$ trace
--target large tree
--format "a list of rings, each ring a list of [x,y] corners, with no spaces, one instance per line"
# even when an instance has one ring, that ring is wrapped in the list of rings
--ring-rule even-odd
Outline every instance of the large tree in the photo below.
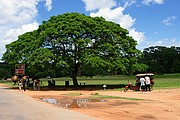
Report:
[[[141,53],[136,47],[137,43],[132,37],[128,36],[128,31],[120,26],[120,25],[112,22],[106,21],[101,17],[92,17],[77,13],[67,13],[65,14],[51,17],[48,21],[44,21],[39,27],[39,29],[32,32],[26,33],[18,37],[18,40],[13,42],[6,46],[7,50],[2,59],[8,63],[25,63],[28,67],[30,72],[54,70],[55,71],[63,71],[63,73],[68,73],[72,77],[73,83],[76,87],[78,84],[77,79],[77,75],[82,74],[93,76],[94,75],[119,71],[123,73],[133,73],[136,68],[141,69],[140,65],[137,60]]]

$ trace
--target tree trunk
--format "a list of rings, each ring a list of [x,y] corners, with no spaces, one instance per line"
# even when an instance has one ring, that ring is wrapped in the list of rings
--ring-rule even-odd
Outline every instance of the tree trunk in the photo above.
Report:
[[[129,69],[129,75],[133,75],[133,69],[132,66],[133,68],[132,60],[130,58]]]
[[[76,88],[78,85],[77,77],[78,69],[78,63],[73,64],[75,65],[74,70],[72,71],[73,73],[72,74],[73,84]]]
[[[78,71],[78,67],[79,69],[80,64],[78,63],[77,56],[78,49],[76,43],[75,45],[75,49],[74,53],[75,51],[74,56],[75,54],[74,59],[74,69],[72,74],[73,76],[72,75],[73,80],[73,84],[76,88],[78,85],[77,77]]]
[[[73,79],[72,77],[73,81],[73,84],[76,88],[78,86],[77,77],[77,76],[73,74]]]

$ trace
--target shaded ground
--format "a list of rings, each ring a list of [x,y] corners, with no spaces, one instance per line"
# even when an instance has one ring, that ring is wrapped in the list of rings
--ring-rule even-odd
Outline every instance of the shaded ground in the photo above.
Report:
[[[126,92],[118,91],[98,90],[94,91],[84,90],[56,91],[50,90],[52,91],[30,91],[22,92],[22,93],[30,96],[41,102],[43,98],[53,98],[57,100],[57,105],[51,105],[54,106],[60,107],[64,109],[68,109],[92,116],[98,118],[102,120],[115,120],[119,119],[134,120],[140,120],[138,119],[145,120],[180,120],[180,89],[173,89],[171,90],[156,90],[149,92],[143,93],[139,91],[140,92],[130,91]],[[101,97],[108,96],[112,96],[109,98],[103,98],[95,97],[93,96],[98,96],[100,95]]]

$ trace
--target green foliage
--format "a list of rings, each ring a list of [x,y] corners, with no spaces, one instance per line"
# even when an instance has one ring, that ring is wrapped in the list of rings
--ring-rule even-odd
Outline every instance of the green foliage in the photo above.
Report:
[[[4,63],[0,63],[0,80],[4,78],[7,78],[11,77],[11,66],[7,65]]]
[[[143,52],[144,54],[144,59],[141,60],[145,63],[145,64],[149,66],[148,71],[148,72],[152,72],[160,74],[167,73],[179,73],[180,71],[180,61],[179,63],[180,57],[180,53],[177,51],[180,51],[180,47],[175,47],[173,46],[169,48],[168,47],[160,46],[157,46],[153,47],[145,48]]]
[[[99,74],[103,75],[111,73],[121,73],[132,74],[137,67],[140,71],[144,71],[146,67],[142,69],[141,64],[138,65],[138,58],[142,55],[140,51],[135,48],[137,42],[133,38],[128,35],[128,31],[125,29],[120,27],[120,25],[112,22],[105,21],[105,19],[101,17],[92,17],[77,13],[67,13],[60,15],[56,16],[52,16],[48,21],[44,21],[42,25],[35,31],[26,33],[18,37],[18,40],[6,45],[7,51],[3,56],[3,60],[10,64],[25,63],[27,67],[26,73],[39,76],[48,75],[52,75],[51,71],[55,72],[54,76],[68,75],[72,77],[74,85],[78,86],[77,77],[79,75],[93,76]],[[133,65],[136,64],[136,67]]]
[[[0,68],[0,80],[4,78],[8,78],[12,76],[11,75],[10,72],[3,68]]]

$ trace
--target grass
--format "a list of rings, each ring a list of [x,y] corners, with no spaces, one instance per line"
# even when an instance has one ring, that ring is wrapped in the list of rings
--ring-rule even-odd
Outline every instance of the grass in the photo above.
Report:
[[[112,85],[117,86],[119,87],[118,90],[120,89],[121,90],[123,88],[119,88],[122,87],[128,83],[128,81],[129,79],[132,84],[135,84],[135,76],[134,76],[117,75],[113,76],[94,76],[93,78],[79,77],[77,78],[79,83],[81,83],[83,86],[85,82],[85,86],[83,87],[90,86],[90,87],[97,86],[101,86],[105,84],[107,85],[107,88]],[[155,80],[155,84],[153,89],[167,89],[180,88],[180,73],[175,73],[177,74],[169,74],[159,75],[155,75],[154,80]],[[52,78],[56,81],[56,85],[60,86],[64,86],[65,85],[65,81],[69,81],[69,84],[70,86],[73,85],[72,79],[68,77],[63,77],[59,78]],[[13,82],[9,81],[0,80],[0,84],[5,84],[11,86],[13,86]],[[47,86],[47,80],[49,80],[50,79],[42,78],[43,84],[42,86]]]
[[[157,80],[155,82],[154,89],[167,89],[180,88],[180,78],[168,78],[170,79],[166,78],[157,78]]]
[[[132,100],[144,100],[146,99],[133,98],[122,97],[116,96],[102,95],[95,95],[91,96],[94,98],[98,98],[111,99],[119,99]]]
[[[4,84],[9,86],[13,86],[14,83],[12,81],[0,80],[0,84]]]
[[[80,82],[83,86],[85,82],[86,85],[95,85],[110,84],[126,84],[127,82],[127,80],[132,79],[133,79],[134,76],[128,76],[119,75],[115,76],[95,76],[92,78],[81,77],[77,77],[79,84]],[[53,78],[56,82],[57,85],[64,85],[65,83],[65,81],[69,81],[69,84],[72,85],[73,85],[72,79],[68,77],[63,77],[61,78]],[[44,83],[47,83],[47,79],[40,79],[43,80]]]
[[[81,93],[69,93],[65,95],[69,96],[79,96],[83,94]]]

